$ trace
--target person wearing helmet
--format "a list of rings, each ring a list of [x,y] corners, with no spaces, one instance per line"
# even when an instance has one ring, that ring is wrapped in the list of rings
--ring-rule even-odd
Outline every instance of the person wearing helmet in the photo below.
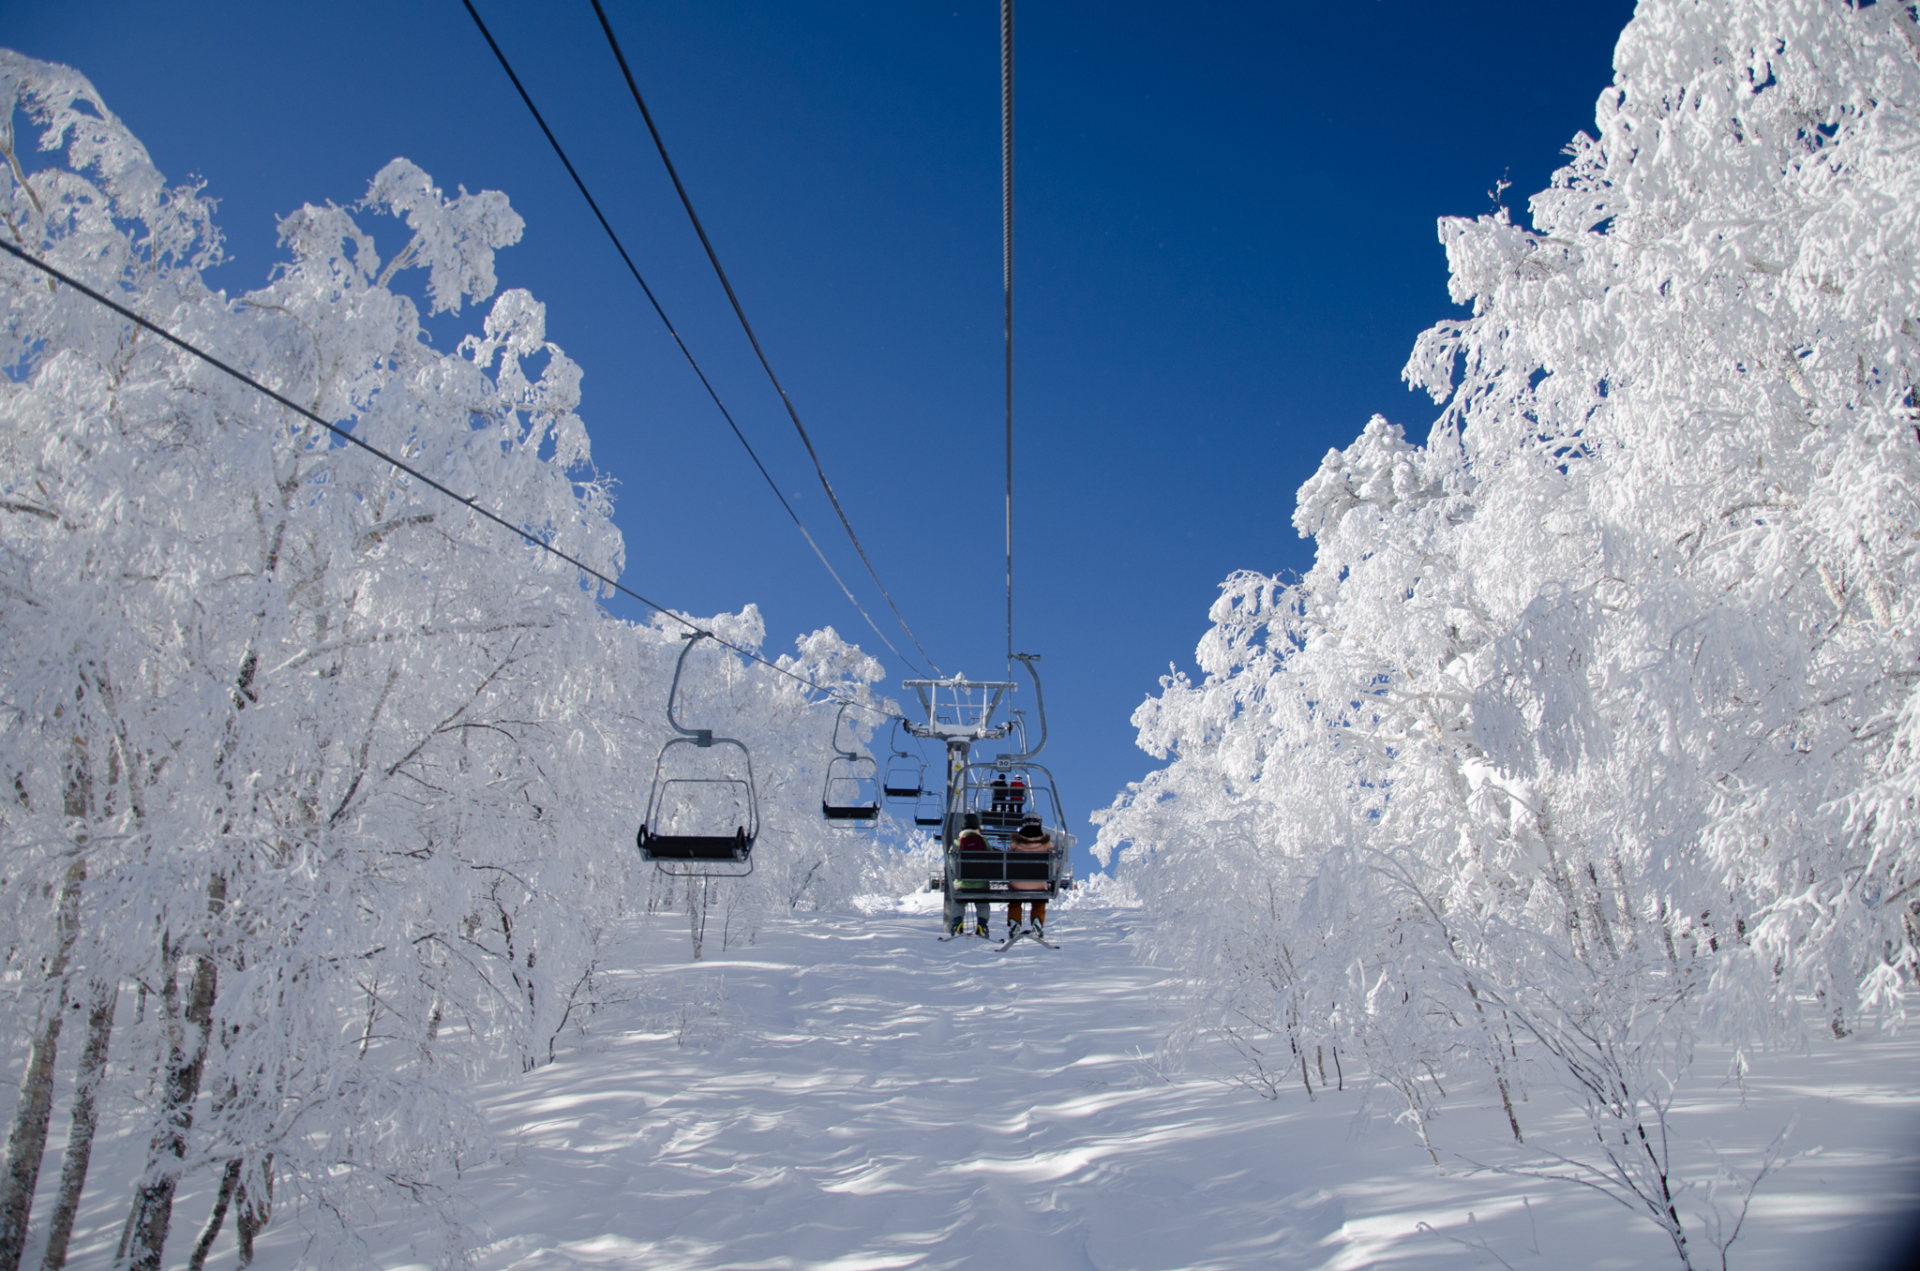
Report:
[[[1037,880],[1016,880],[1009,883],[1010,890],[1043,893],[1029,902],[1015,901],[1008,903],[1008,938],[1018,933],[1021,928],[1024,908],[1030,902],[1032,911],[1032,934],[1044,939],[1044,925],[1047,903],[1045,896],[1049,883]],[[1053,852],[1053,843],[1037,815],[1029,814],[1009,843],[1009,850],[1016,852]]]
[[[992,885],[987,881],[961,878],[954,881],[953,888],[959,895],[959,916],[949,935],[957,935],[964,929],[966,908],[969,903],[974,905],[976,912],[975,935],[984,938],[988,936],[989,901],[981,900],[969,900],[965,893],[988,891]],[[968,812],[963,815],[962,828],[955,841],[956,850],[962,853],[994,851],[982,831],[980,813]]]

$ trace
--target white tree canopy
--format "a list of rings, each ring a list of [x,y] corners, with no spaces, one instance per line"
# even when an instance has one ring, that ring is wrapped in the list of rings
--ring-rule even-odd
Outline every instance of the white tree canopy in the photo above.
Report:
[[[1920,272],[1920,36],[1906,7],[1821,0],[1649,1],[1622,35],[1593,138],[1580,134],[1523,228],[1506,213],[1440,221],[1454,301],[1473,310],[1420,336],[1404,375],[1445,407],[1422,446],[1379,416],[1301,488],[1293,525],[1316,542],[1315,566],[1298,582],[1246,573],[1227,580],[1198,653],[1204,681],[1175,676],[1135,714],[1142,748],[1169,761],[1107,812],[1097,852],[1121,856],[1156,917],[1148,942],[1188,972],[1195,1027],[1267,1056],[1271,1037],[1362,1052],[1421,1120],[1432,1073],[1468,1066],[1508,1090],[1530,1055],[1586,1102],[1607,1134],[1658,1116],[1661,1087],[1702,1033],[1748,1045],[1789,1040],[1809,999],[1833,1031],[1902,1021],[1914,982],[1920,874],[1916,548],[1920,548]],[[1627,1193],[1658,1184],[1620,1174],[1607,1184]]]
[[[227,1169],[260,1219],[275,1182],[342,1220],[381,1194],[429,1200],[447,1216],[447,1257],[459,1255],[452,1168],[488,1148],[468,1095],[474,1077],[549,1062],[558,1035],[592,1011],[606,927],[628,908],[663,901],[633,848],[683,630],[700,626],[749,651],[765,638],[758,613],[618,623],[575,568],[74,292],[10,260],[0,271],[7,375],[0,379],[0,924],[6,1015],[21,1096],[7,1166],[38,1169],[29,1123],[51,1076],[65,1003],[124,984],[105,1105],[149,1121],[149,1158],[122,1257],[134,1266],[159,1265],[175,1179],[197,1168]],[[612,577],[626,552],[580,416],[581,370],[545,337],[545,308],[523,289],[496,290],[495,252],[518,241],[523,223],[500,192],[446,194],[416,165],[394,159],[353,207],[305,205],[280,224],[288,258],[265,287],[233,299],[202,282],[221,245],[201,189],[169,185],[81,75],[0,51],[8,182],[0,214],[11,242]],[[820,823],[819,794],[837,710],[823,690],[855,701],[859,736],[884,719],[879,664],[826,629],[768,665],[707,647],[681,687],[681,714],[743,740],[757,755],[765,826],[753,878],[729,886],[733,911],[841,904],[895,864],[881,843],[836,838]],[[478,326],[449,353],[432,347],[406,283],[438,314],[480,305]],[[405,224],[405,246],[382,261],[369,225],[387,215]],[[15,125],[38,130],[38,154],[15,145]]]

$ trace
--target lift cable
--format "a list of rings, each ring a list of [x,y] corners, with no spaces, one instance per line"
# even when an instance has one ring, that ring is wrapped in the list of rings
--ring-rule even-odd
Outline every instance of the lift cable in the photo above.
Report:
[[[799,517],[752,447],[670,319],[538,109],[470,0],[462,1],[535,120],[653,308],[733,432],[801,534],[849,600],[883,644],[907,665],[915,665],[891,643],[844,582]]]
[[[854,547],[903,630],[937,674],[940,669],[911,630],[868,557],[828,479],[811,439],[784,387],[780,384],[749,322],[671,160],[600,0],[591,0],[607,40],[684,207],[731,304],[761,364],[784,405],[815,468],[817,476]]]
[[[750,650],[730,642],[631,589],[527,529],[514,524],[477,502],[477,497],[462,496],[425,473],[324,418],[227,363],[2,238],[0,249],[69,287],[325,429],[343,441],[375,457],[546,552],[561,559],[597,581],[726,648],[812,690],[826,695],[826,700],[863,709],[890,719],[904,716],[836,694],[834,690],[799,675]]]
[[[1013,630],[1013,484],[1014,462],[1013,422],[1013,371],[1014,367],[1013,214],[1014,175],[1013,166],[1013,0],[1001,0],[1001,29],[1003,204],[1003,278],[1005,317],[1005,442],[1006,480],[1005,511],[1007,678],[1012,679],[1011,665],[1014,653]]]

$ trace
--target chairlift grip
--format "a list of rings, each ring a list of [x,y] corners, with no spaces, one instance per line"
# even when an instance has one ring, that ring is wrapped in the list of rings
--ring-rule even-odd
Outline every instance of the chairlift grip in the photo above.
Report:
[[[1015,653],[1011,656],[1022,663],[1034,685],[1041,732],[1039,744],[1019,755],[1006,757],[1013,762],[1029,761],[1039,755],[1047,743],[1048,732],[1044,700],[1040,679],[1033,665],[1041,656],[1027,653]]]
[[[690,729],[680,724],[675,717],[674,708],[677,697],[677,690],[688,654],[699,641],[711,634],[703,630],[697,630],[682,637],[686,642],[676,664],[676,669],[670,688],[666,714],[670,725],[676,732],[694,739],[696,746],[708,749],[713,743],[713,733],[711,729]]]

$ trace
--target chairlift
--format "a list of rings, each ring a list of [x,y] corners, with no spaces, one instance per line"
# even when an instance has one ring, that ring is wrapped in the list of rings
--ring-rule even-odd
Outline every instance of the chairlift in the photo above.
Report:
[[[710,729],[688,729],[679,723],[674,712],[678,686],[689,652],[710,633],[698,631],[688,635],[676,665],[667,706],[668,724],[680,735],[667,740],[658,755],[645,818],[635,839],[641,856],[668,875],[691,877],[741,877],[752,871],[751,853],[759,828],[757,795],[748,748],[735,739],[715,736]]]
[[[913,818],[915,826],[925,828],[938,827],[945,824],[947,807],[944,791],[932,789],[922,789],[915,803]]]
[[[849,704],[843,702],[835,720],[833,742],[835,757],[829,761],[822,799],[822,813],[834,828],[852,830],[867,829],[877,825],[880,809],[881,776],[878,763],[873,757],[854,750],[841,750],[838,744],[838,730]]]
[[[967,813],[978,814],[982,834],[997,851],[965,852],[948,845],[945,872],[929,880],[930,889],[946,891],[945,921],[949,928],[959,920],[966,904],[1050,900],[1075,886],[1070,858],[1076,837],[1067,830],[1052,773],[1032,760],[1029,752],[966,765],[960,779],[955,824]],[[1021,827],[1028,819],[1038,820],[1053,845],[1047,853],[1010,850]],[[1013,791],[1021,791],[1017,806]]]
[[[890,743],[892,751],[882,778],[882,793],[887,799],[918,801],[924,791],[925,760],[899,748],[898,733],[902,721],[897,718],[893,722]]]
[[[973,682],[961,677],[903,682],[918,695],[926,723],[908,722],[905,729],[915,738],[940,740],[948,749],[947,790],[929,792],[916,807],[915,824],[942,827],[943,870],[929,879],[928,889],[944,893],[943,928],[953,932],[969,905],[1051,900],[1076,887],[1071,864],[1075,836],[1068,831],[1053,776],[1035,760],[1047,743],[1047,718],[1034,655],[1015,653],[1033,683],[1039,737],[1031,739],[1025,712],[999,711],[1015,686],[1011,681]],[[1012,850],[962,851],[957,838],[968,813],[978,814],[981,831],[994,848],[1009,849],[1027,818],[1036,818],[1051,841],[1051,851]],[[983,762],[970,759],[972,746],[1012,738],[1017,749]]]

